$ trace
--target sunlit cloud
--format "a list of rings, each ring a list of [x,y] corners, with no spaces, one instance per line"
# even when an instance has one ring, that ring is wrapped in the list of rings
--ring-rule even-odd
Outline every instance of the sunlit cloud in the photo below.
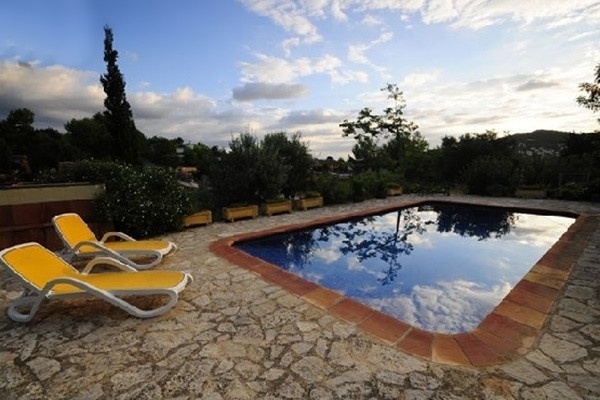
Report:
[[[335,250],[337,249],[331,248],[325,249],[319,248],[314,252],[314,256],[316,260],[324,262],[326,264],[330,264],[336,262],[340,257],[339,251]]]
[[[90,72],[71,69],[56,65],[45,67],[37,67],[35,63],[13,62],[0,61],[0,111],[0,115],[6,115],[10,111],[17,108],[28,108],[34,110],[36,121],[47,126],[60,127],[69,120],[86,116],[90,116],[103,109],[103,100],[105,96],[96,74]]]
[[[510,291],[512,287],[507,283],[487,288],[466,280],[456,280],[458,281],[438,282],[435,286],[421,285],[413,287],[410,294],[382,299],[370,299],[366,300],[371,306],[396,316],[403,321],[429,331],[450,333],[467,332],[475,328],[481,321]]]
[[[272,20],[273,22],[289,32],[300,37],[303,42],[312,43],[322,40],[317,28],[308,18],[306,10],[292,1],[283,3],[271,0],[240,0],[244,5],[259,15],[264,16]],[[314,6],[313,10],[318,12],[318,7]]]

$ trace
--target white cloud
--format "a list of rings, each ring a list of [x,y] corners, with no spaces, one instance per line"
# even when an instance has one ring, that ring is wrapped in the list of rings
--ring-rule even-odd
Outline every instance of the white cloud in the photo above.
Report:
[[[456,28],[480,29],[491,25],[509,21],[528,24],[537,21],[543,22],[548,29],[582,23],[596,23],[600,18],[600,4],[595,0],[532,0],[528,1],[516,0],[477,0],[458,0],[451,2],[444,0],[407,0],[403,1],[391,0],[336,0],[332,1],[320,0],[309,1],[303,0],[298,3],[292,1],[286,2],[286,6],[281,6],[277,1],[259,0],[242,0],[245,5],[258,14],[271,18],[274,22],[288,30],[309,37],[313,35],[321,39],[316,32],[317,28],[309,22],[307,16],[316,16],[323,18],[330,14],[337,20],[348,20],[348,14],[367,13],[378,11],[390,11],[397,12],[404,17],[409,14],[419,14],[424,22],[428,24],[447,23]],[[368,21],[376,21],[372,16]],[[311,32],[310,36],[305,32]]]
[[[338,124],[344,119],[342,114],[334,110],[328,109],[314,109],[310,110],[302,110],[292,111],[282,118],[280,122],[285,125],[290,126],[310,125],[319,124],[326,124],[331,123]]]
[[[60,121],[59,127],[71,119],[91,115],[103,109],[103,100],[105,96],[96,74],[86,71],[80,71],[56,65],[45,67],[37,67],[35,62],[28,63],[0,61],[0,114],[6,114],[11,110],[22,107],[31,109],[36,115],[36,121],[54,126]]]
[[[365,53],[370,49],[378,45],[383,43],[388,42],[393,39],[394,33],[387,31],[389,32],[384,32],[377,38],[368,43],[361,43],[348,46],[348,59],[353,62],[358,63],[366,64],[374,66],[367,57]]]
[[[247,83],[242,86],[233,89],[233,99],[239,101],[250,101],[263,99],[270,100],[286,99],[302,97],[308,94],[309,90],[306,85],[298,84],[289,84]]]
[[[421,86],[427,83],[436,81],[439,76],[442,72],[439,70],[423,73],[413,73],[406,75],[402,81],[399,86],[402,88],[408,87],[412,88]]]
[[[369,305],[382,311],[396,316],[403,321],[429,331],[450,333],[467,332],[475,328],[510,291],[512,287],[507,283],[487,288],[466,280],[459,280],[448,282],[443,281],[431,286],[425,285],[415,285],[409,295],[398,294],[392,297],[379,300],[365,300]]]
[[[575,0],[571,1],[555,0],[533,0],[529,1],[511,0],[498,1],[494,0],[483,0],[475,2],[468,0],[460,0],[450,4],[444,0],[433,0],[428,2],[426,6],[420,10],[424,23],[440,23],[445,22],[457,28],[479,29],[491,25],[510,21],[528,24],[538,20],[543,23],[549,28],[587,21],[597,21],[600,14],[600,7],[596,0]]]
[[[321,57],[311,59],[304,57],[293,60],[292,61],[272,56],[257,53],[258,63],[242,62],[242,81],[246,83],[250,82],[279,83],[290,83],[301,77],[322,73],[333,75],[337,70],[341,65],[341,61],[337,57],[327,54]]]
[[[242,3],[251,10],[259,15],[264,16],[270,19],[285,30],[299,36],[304,43],[314,43],[323,39],[318,32],[317,27],[309,20],[306,9],[296,4],[294,1],[282,2],[274,0],[241,0]],[[313,13],[318,12],[319,8],[319,2],[306,2],[306,5],[312,6]]]
[[[379,18],[369,14],[367,14],[363,19],[361,23],[367,26],[375,26],[382,25],[383,23],[383,21]]]

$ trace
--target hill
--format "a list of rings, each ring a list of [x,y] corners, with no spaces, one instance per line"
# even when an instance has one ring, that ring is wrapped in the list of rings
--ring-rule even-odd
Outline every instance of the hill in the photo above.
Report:
[[[566,132],[549,130],[538,130],[528,133],[524,133],[514,134],[509,136],[518,142],[519,152],[529,155],[555,155],[559,153],[570,132]]]

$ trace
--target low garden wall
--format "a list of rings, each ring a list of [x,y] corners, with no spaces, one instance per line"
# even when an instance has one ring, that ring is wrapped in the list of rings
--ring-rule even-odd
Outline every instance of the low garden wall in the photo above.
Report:
[[[6,248],[16,244],[33,241],[41,244],[54,251],[58,250],[62,247],[62,243],[55,232],[51,222],[52,217],[58,214],[69,212],[77,212],[97,235],[112,229],[112,223],[98,221],[94,209],[93,199],[104,190],[104,185],[78,184],[59,184],[57,185],[19,185],[0,188],[0,249]]]

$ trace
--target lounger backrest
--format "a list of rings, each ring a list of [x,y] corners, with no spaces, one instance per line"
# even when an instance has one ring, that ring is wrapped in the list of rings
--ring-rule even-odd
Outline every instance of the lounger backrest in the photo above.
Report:
[[[0,261],[15,274],[21,278],[29,286],[38,290],[42,290],[46,283],[56,278],[69,276],[74,277],[78,276],[79,272],[53,253],[37,243],[25,243],[0,251]]]
[[[74,213],[68,213],[64,214],[58,215],[53,218],[53,223],[58,233],[65,244],[66,245],[71,248],[75,247],[79,243],[85,241],[95,241],[97,240],[95,235],[79,215]]]

